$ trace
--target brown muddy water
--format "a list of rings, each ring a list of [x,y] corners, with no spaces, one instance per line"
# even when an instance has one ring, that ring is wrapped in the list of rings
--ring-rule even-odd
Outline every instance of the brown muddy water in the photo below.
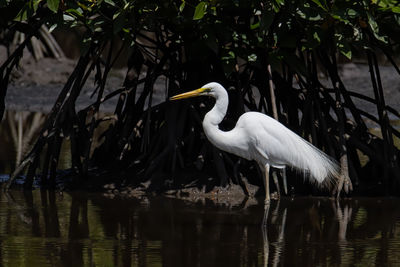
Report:
[[[101,194],[91,194],[79,192],[62,193],[35,190],[31,192],[13,191],[0,195],[0,266],[7,266],[400,266],[400,200],[387,198],[382,199],[360,198],[336,202],[326,198],[286,198],[271,203],[267,225],[261,225],[265,207],[256,201],[248,200],[236,206],[221,204],[208,200],[189,201],[164,197],[144,197],[136,199],[107,198]]]

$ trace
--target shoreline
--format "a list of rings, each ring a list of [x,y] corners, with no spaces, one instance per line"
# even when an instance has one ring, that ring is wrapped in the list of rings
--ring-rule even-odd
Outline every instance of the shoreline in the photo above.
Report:
[[[21,69],[14,71],[12,80],[9,85],[5,101],[6,109],[16,111],[28,111],[48,113],[51,109],[58,95],[62,89],[74,67],[76,62],[70,59],[64,59],[60,60],[49,58],[44,58],[38,61],[28,57],[21,61]],[[347,63],[340,65],[339,74],[347,90],[361,94],[374,99],[374,95],[369,72],[368,65],[362,64]],[[380,70],[386,105],[390,106],[399,112],[400,109],[400,76],[392,66],[380,66]],[[76,102],[76,109],[79,110],[84,108],[95,102],[95,97],[90,97],[95,88],[94,75],[90,75],[86,84]],[[107,80],[104,95],[110,93],[123,85],[127,69],[112,69]],[[165,87],[165,80],[159,78],[155,84],[152,104],[153,106],[163,102],[167,99]],[[377,117],[377,111],[375,105],[366,101],[352,97],[354,104],[360,109],[368,112]],[[118,95],[101,104],[100,111],[106,113],[113,112],[118,99]],[[320,82],[327,87],[332,87],[329,80],[325,79],[321,72]],[[389,119],[400,119],[389,112]],[[139,85],[138,90],[139,95],[144,85]]]

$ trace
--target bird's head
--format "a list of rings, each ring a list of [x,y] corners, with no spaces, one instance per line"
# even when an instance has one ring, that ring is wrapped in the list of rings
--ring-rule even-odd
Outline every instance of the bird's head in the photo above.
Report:
[[[171,97],[170,100],[177,100],[181,99],[194,97],[199,96],[211,96],[215,98],[217,98],[222,94],[226,94],[226,91],[224,87],[218,83],[214,82],[212,82],[205,85],[198,89],[184,93]]]

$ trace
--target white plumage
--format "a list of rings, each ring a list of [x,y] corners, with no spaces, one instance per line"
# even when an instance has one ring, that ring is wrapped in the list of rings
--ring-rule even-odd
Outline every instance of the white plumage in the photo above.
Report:
[[[205,116],[203,123],[204,132],[211,143],[220,149],[250,160],[255,160],[260,166],[265,173],[266,198],[266,202],[269,202],[269,166],[282,169],[288,166],[307,173],[309,178],[319,184],[330,184],[335,181],[339,174],[339,168],[336,162],[320,150],[296,134],[274,119],[262,113],[256,112],[248,112],[243,114],[239,119],[234,129],[230,131],[221,131],[218,126],[226,115],[229,102],[227,93],[224,87],[217,83],[213,82],[205,85],[199,89],[172,97],[171,100],[175,100],[202,95],[206,95],[214,97],[216,101],[215,105]]]

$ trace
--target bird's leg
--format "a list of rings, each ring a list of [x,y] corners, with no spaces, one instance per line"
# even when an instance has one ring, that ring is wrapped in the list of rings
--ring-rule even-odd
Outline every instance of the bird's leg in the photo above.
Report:
[[[273,180],[275,184],[277,191],[277,197],[279,200],[280,196],[280,191],[278,179],[276,170],[272,171],[272,174]],[[274,195],[273,198],[275,199]]]
[[[287,185],[286,170],[286,168],[283,168],[282,170],[281,168],[281,173],[283,182],[284,192],[286,196],[288,194]]]
[[[270,203],[265,203],[264,208],[264,212],[263,216],[262,225],[261,224],[262,228],[263,228],[267,226],[268,216],[269,218],[269,213]]]
[[[265,177],[264,178],[265,183],[264,181],[265,189],[265,205],[269,205],[270,204],[270,200],[269,183],[269,174],[270,168],[269,164],[266,164],[264,167],[264,173]]]

